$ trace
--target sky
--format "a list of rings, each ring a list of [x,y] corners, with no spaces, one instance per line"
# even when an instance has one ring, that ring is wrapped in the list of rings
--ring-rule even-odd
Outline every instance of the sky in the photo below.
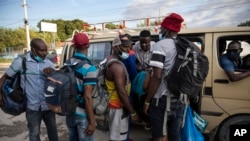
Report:
[[[60,19],[67,20],[80,19],[92,25],[101,26],[100,23],[107,22],[112,22],[115,24],[119,24],[121,20],[126,20],[126,26],[133,28],[144,20],[131,20],[135,19],[151,18],[151,22],[158,19],[157,17],[163,17],[173,12],[179,14],[184,18],[187,28],[206,27],[223,27],[236,26],[243,22],[250,21],[250,0],[152,0],[148,1],[144,0],[26,0],[27,6],[27,15],[30,29],[37,29],[37,25],[40,20],[45,19],[51,20],[54,19]],[[0,28],[15,28],[24,26],[24,19],[25,17],[23,5],[23,0],[0,0]]]

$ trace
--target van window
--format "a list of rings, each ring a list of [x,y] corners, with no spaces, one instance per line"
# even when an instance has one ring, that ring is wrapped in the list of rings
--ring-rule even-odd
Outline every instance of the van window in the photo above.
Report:
[[[111,51],[111,42],[104,42],[100,43],[91,43],[89,48],[88,51],[88,57],[92,62],[94,65],[98,65],[102,60],[104,60],[105,57],[110,55]]]
[[[227,36],[218,38],[217,45],[218,57],[219,65],[220,63],[220,57],[224,54],[225,54],[227,49],[230,42],[234,40],[239,41],[241,44],[242,49],[243,49],[240,55],[241,57],[242,58],[247,55],[250,54],[250,43],[249,38],[250,40],[250,35],[239,35],[235,36]]]

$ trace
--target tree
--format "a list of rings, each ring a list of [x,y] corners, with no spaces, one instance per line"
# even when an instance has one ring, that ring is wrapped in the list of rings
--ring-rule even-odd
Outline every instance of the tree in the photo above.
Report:
[[[37,25],[38,28],[41,29],[41,22],[46,22],[53,23],[57,24],[57,38],[58,36],[57,40],[61,41],[65,41],[66,39],[71,37],[73,32],[75,29],[82,30],[83,30],[83,24],[89,24],[79,19],[69,20],[64,20],[60,19],[54,20],[50,20],[42,19]]]
[[[119,29],[120,27],[120,25],[116,25],[112,23],[107,23],[105,26],[105,28],[110,29]]]
[[[250,26],[250,21],[245,21],[247,22],[240,23],[238,26]]]

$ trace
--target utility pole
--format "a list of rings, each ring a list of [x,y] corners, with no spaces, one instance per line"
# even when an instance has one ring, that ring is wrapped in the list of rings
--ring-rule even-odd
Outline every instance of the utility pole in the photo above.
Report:
[[[30,49],[30,41],[29,26],[27,12],[27,8],[26,10],[27,7],[26,0],[23,0],[24,13],[25,15],[24,21],[26,32],[26,36],[27,46],[28,52]]]

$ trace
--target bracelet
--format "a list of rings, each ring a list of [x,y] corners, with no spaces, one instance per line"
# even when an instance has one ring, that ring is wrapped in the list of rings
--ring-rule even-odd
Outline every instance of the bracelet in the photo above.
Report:
[[[136,115],[138,114],[135,112],[134,113],[129,115],[132,117]]]
[[[148,106],[150,105],[150,102],[146,102],[145,100],[144,104]]]

